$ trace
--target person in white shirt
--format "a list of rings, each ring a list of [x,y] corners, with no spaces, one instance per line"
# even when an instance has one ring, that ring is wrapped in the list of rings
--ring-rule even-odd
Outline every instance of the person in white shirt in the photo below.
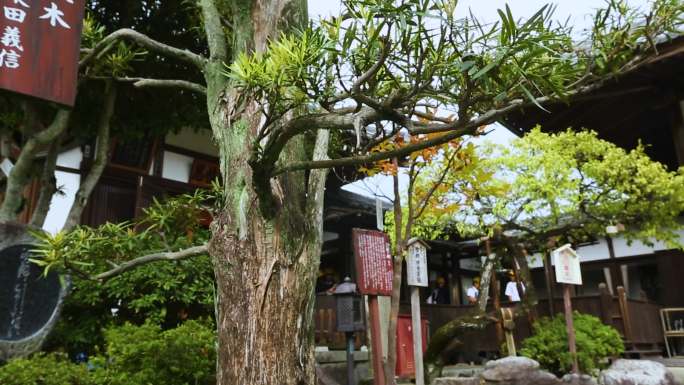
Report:
[[[479,297],[480,279],[479,277],[475,277],[473,280],[473,284],[467,289],[466,293],[469,305],[470,304],[476,304],[478,300]]]
[[[515,272],[511,269],[509,272],[509,281],[506,286],[505,290],[505,294],[510,302],[520,302],[521,300],[520,294],[519,294],[517,285]],[[520,284],[524,295],[525,289],[525,285],[521,282]]]

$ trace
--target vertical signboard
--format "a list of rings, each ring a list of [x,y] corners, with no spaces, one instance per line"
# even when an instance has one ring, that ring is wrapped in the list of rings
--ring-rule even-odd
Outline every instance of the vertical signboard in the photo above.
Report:
[[[64,105],[73,106],[75,100],[81,33],[85,0],[0,0],[0,88],[51,101]]]
[[[582,279],[580,265],[580,259],[578,254],[568,244],[557,249],[552,252],[554,259],[556,277],[556,281],[559,283],[578,285],[582,285]]]
[[[563,289],[564,309],[566,321],[566,328],[568,339],[568,345],[572,360],[572,372],[577,373],[579,372],[573,316],[571,300],[571,285],[581,285],[582,281],[579,255],[572,249],[569,243],[557,249],[552,251],[552,254],[555,265],[556,281],[563,284]]]
[[[392,289],[393,262],[390,252],[390,248],[388,236],[384,233],[379,231],[362,229],[352,229],[358,288],[361,294],[390,296]]]
[[[354,228],[352,232],[358,287],[359,293],[368,295],[368,301],[370,321],[372,362],[374,385],[386,385],[383,366],[383,350],[381,341],[379,304],[377,296],[390,296],[392,291],[393,265],[388,236],[384,233],[379,231]]]
[[[427,247],[423,242],[419,240],[414,241],[409,241],[408,252],[406,263],[407,265],[407,284],[410,286],[428,287],[427,256]]]

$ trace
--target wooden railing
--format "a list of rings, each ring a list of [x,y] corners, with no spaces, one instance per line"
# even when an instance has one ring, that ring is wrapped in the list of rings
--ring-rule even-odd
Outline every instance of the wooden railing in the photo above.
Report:
[[[623,336],[627,351],[637,355],[641,353],[655,353],[662,348],[664,342],[659,314],[661,306],[652,302],[627,298],[624,289],[618,287],[618,293],[614,296],[609,293],[605,285],[600,285],[598,295],[576,296],[572,298],[573,309],[579,312],[596,316],[606,324],[615,327]],[[317,345],[325,345],[332,349],[344,349],[344,334],[335,331],[335,296],[317,296],[315,319],[316,329],[315,333]],[[438,305],[422,304],[421,309],[422,316],[428,319],[431,334],[449,321],[474,312],[474,305]],[[495,324],[491,324],[482,331],[462,336],[463,345],[475,352],[496,352],[500,347]],[[518,343],[532,334],[532,328],[527,317],[517,317],[515,324],[514,336]],[[550,316],[550,306],[546,299],[538,301],[537,310],[539,316]],[[563,312],[563,300],[558,298],[553,300],[554,313]],[[357,333],[357,348],[365,343],[366,337],[364,333]],[[405,314],[411,313],[409,304],[401,304],[400,313]],[[494,312],[490,307],[487,312]]]

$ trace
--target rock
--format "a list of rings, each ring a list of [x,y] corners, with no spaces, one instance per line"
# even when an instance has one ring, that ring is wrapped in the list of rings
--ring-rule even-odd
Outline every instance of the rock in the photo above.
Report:
[[[584,374],[566,374],[561,380],[562,384],[575,385],[597,385],[596,379],[588,375]]]
[[[621,359],[616,361],[607,369],[601,372],[599,379],[599,383],[606,385],[679,385],[670,371],[662,364],[654,361]]]
[[[433,381],[432,385],[480,385],[480,379],[477,377],[441,377],[443,378],[438,378]]]
[[[523,357],[508,357],[493,361],[489,361],[481,375],[486,384],[509,385],[562,385],[561,381],[551,373],[539,369],[539,363],[529,358]]]

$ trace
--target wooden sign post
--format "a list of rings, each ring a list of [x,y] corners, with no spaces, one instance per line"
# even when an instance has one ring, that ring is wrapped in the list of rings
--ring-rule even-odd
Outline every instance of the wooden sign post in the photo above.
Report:
[[[407,270],[407,282],[411,289],[411,306],[412,328],[413,345],[415,372],[415,385],[424,385],[424,378],[422,340],[419,287],[428,287],[427,258],[426,252],[429,247],[424,241],[414,238],[408,241]]]
[[[383,367],[383,356],[380,327],[380,316],[377,295],[390,296],[392,291],[393,265],[388,236],[380,231],[361,229],[352,229],[358,288],[359,293],[368,295],[371,338],[372,360],[375,385],[386,385]]]
[[[569,243],[551,252],[555,265],[556,281],[563,284],[563,291],[564,307],[569,350],[573,359],[572,368],[573,373],[579,373],[577,356],[571,299],[571,285],[582,285],[582,281],[579,256],[571,247]]]

